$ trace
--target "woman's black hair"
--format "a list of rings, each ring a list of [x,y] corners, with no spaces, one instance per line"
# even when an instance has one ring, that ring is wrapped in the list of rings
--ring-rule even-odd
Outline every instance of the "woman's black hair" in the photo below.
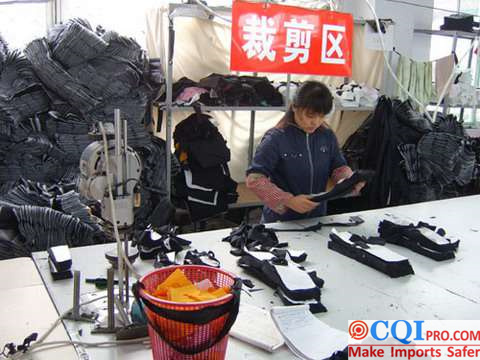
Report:
[[[315,81],[305,81],[297,91],[294,99],[288,110],[276,126],[278,128],[283,128],[290,124],[294,123],[294,113],[293,108],[300,109],[306,109],[314,113],[325,115],[329,114],[331,112],[333,105],[333,98],[331,93],[327,86],[321,82]]]

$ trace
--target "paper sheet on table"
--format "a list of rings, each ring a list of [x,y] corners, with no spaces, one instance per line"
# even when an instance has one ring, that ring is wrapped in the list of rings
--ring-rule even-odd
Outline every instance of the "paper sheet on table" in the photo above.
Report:
[[[267,351],[272,352],[283,345],[284,341],[282,336],[277,329],[273,321],[269,312],[256,306],[250,305],[245,303],[241,303],[239,313],[237,318],[229,333],[232,336],[250,344],[258,347]]]
[[[315,317],[309,310],[308,306],[303,305],[297,306],[273,307],[271,310],[272,317],[277,327],[284,338],[287,345],[295,355],[308,360],[319,360],[328,358],[335,352],[344,349],[348,343],[348,335],[344,332],[333,328],[327,325]]]

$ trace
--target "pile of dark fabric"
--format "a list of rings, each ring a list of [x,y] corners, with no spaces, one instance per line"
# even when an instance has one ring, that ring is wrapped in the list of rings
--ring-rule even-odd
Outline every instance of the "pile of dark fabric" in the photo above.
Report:
[[[437,261],[449,260],[454,258],[459,245],[459,240],[447,237],[445,230],[429,224],[425,222],[419,222],[415,225],[407,221],[395,218],[382,220],[379,224],[378,231],[380,235],[386,242],[402,246],[422,255]]]
[[[243,249],[255,251],[255,250],[262,251],[269,251],[273,248],[282,248],[288,246],[288,243],[280,243],[276,235],[274,230],[267,228],[264,224],[253,225],[242,223],[239,227],[232,230],[229,236],[225,237],[222,241],[229,242],[233,249],[231,253],[236,256],[243,255]]]
[[[84,204],[78,193],[72,190],[72,185],[48,185],[20,179],[17,184],[4,194],[0,196],[0,229],[11,231],[10,235],[3,240],[12,242],[11,246],[23,248],[27,252],[45,250],[49,247],[58,245],[81,246],[105,242],[107,238],[101,220],[91,213],[91,209]],[[9,254],[0,251],[0,258],[3,259],[15,256],[15,253]]]
[[[314,313],[328,311],[321,302],[321,289],[324,284],[323,279],[319,278],[315,270],[308,270],[297,264],[305,261],[308,255],[304,252],[288,249],[288,243],[280,243],[274,231],[265,227],[265,225],[253,225],[243,224],[237,228],[232,230],[231,234],[222,240],[230,243],[232,247],[231,254],[239,257],[237,263],[247,273],[274,289],[285,305],[295,305],[308,304],[310,309]]]
[[[192,221],[200,220],[227,211],[228,204],[236,202],[238,195],[236,191],[237,184],[230,176],[229,169],[227,164],[230,159],[230,152],[223,137],[214,124],[210,120],[210,115],[195,113],[186,118],[177,125],[173,135],[175,147],[175,154],[183,170],[175,178],[175,196],[186,202]]]
[[[229,75],[212,74],[196,82],[184,77],[177,81],[173,86],[172,99],[175,104],[180,105],[191,105],[195,103],[202,104],[208,106],[283,106],[283,97],[275,88],[266,77],[241,76]],[[159,99],[165,102],[166,93]]]
[[[348,163],[354,169],[370,169],[375,171],[376,175],[363,191],[364,208],[377,208],[445,198],[463,195],[468,193],[467,185],[477,178],[477,163],[472,146],[472,141],[465,136],[462,123],[458,122],[453,115],[438,114],[434,125],[423,114],[416,112],[408,100],[403,102],[382,96],[375,110],[358,130],[348,139],[343,148]]]
[[[26,250],[45,250],[44,246],[56,244],[83,245],[105,241],[106,231],[89,215],[94,204],[82,198],[75,191],[79,173],[79,159],[84,149],[93,141],[88,134],[96,121],[113,122],[114,109],[119,108],[123,119],[127,120],[128,142],[141,155],[143,162],[143,172],[139,186],[142,197],[141,206],[135,212],[136,225],[145,228],[155,214],[163,214],[172,209],[166,200],[165,157],[165,145],[149,134],[145,126],[149,124],[148,110],[160,87],[156,65],[151,68],[144,51],[134,40],[100,28],[94,30],[86,20],[74,19],[50,29],[47,37],[32,41],[24,50],[25,57],[17,51],[11,51],[0,36],[0,204],[14,210],[20,236],[31,241]],[[75,230],[80,235],[73,239]]]

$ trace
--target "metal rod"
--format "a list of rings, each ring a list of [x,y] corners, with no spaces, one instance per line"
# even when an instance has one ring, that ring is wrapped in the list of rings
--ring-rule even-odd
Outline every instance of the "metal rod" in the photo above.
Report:
[[[80,279],[81,281],[80,276],[81,276],[80,271],[76,270],[74,272],[74,279],[73,300],[73,310],[72,314],[74,320],[79,320],[80,318]]]
[[[287,74],[287,83],[286,94],[285,105],[287,112],[290,104],[290,88],[291,78],[291,74]]]
[[[107,271],[107,312],[108,310],[107,317],[107,323],[108,329],[114,329],[115,327],[115,320],[114,289],[114,269],[110,267]]]
[[[430,6],[426,5],[422,5],[420,4],[407,1],[399,0],[385,0],[388,2],[404,4],[413,6],[418,7],[420,7],[428,9],[442,11],[450,13],[455,13],[467,15],[472,15],[470,14],[450,9],[447,9]]]
[[[166,185],[167,197],[169,201],[171,197],[171,159],[172,137],[172,94],[173,72],[173,50],[175,38],[175,32],[174,27],[173,20],[169,15],[169,36],[168,57],[167,72],[166,95]]]
[[[128,178],[129,165],[128,148],[128,125],[127,120],[123,120],[123,128],[124,132],[123,147],[124,162],[123,177],[122,181],[124,194],[128,194],[127,184]]]
[[[248,164],[250,165],[253,159],[254,145],[255,122],[255,111],[251,111],[250,116],[250,122],[249,137],[248,156]]]
[[[114,109],[114,118],[115,150],[115,155],[117,171],[116,172],[120,178],[123,174],[122,143],[122,125],[120,111],[119,109]],[[123,195],[123,191],[122,187],[115,186],[118,195]],[[122,179],[116,178],[114,184],[116,185],[122,182]]]
[[[122,186],[117,187],[118,184],[122,182],[123,172],[123,164],[122,143],[121,139],[122,135],[122,130],[121,126],[122,124],[120,115],[120,111],[118,108],[114,110],[114,131],[115,137],[114,141],[115,145],[115,154],[116,172],[118,177],[116,178],[114,183],[117,190],[116,195],[114,192],[114,196],[120,196],[124,195]],[[117,245],[117,258],[118,276],[118,280],[119,298],[123,300],[124,296],[124,263],[122,255],[122,246],[121,239],[116,239]],[[114,201],[116,200],[112,199]]]
[[[126,309],[129,309],[129,271],[128,266],[125,266],[124,276],[125,282],[125,292],[124,301],[121,302],[124,304]],[[125,231],[124,236],[124,245],[125,255],[128,260],[129,252],[129,248],[128,233],[129,232]]]

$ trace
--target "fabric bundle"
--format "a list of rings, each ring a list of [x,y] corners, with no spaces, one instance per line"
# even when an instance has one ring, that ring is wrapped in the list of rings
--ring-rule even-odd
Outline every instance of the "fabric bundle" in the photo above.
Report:
[[[330,237],[328,244],[328,248],[375,269],[393,278],[414,274],[414,272],[407,258],[392,251],[384,246],[385,243],[376,238],[367,238],[346,232],[338,232],[333,228]]]
[[[459,245],[459,240],[446,237],[445,230],[436,227],[424,222],[420,222],[416,225],[406,220],[391,216],[379,223],[378,231],[381,238],[390,243],[405,247],[417,253],[437,261],[442,261],[455,258],[455,253]]]

